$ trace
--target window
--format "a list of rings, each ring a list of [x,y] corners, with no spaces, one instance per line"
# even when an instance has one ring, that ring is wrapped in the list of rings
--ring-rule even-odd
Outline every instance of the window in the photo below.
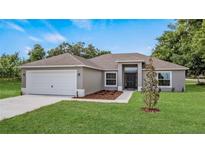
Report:
[[[171,72],[158,72],[158,86],[164,86],[167,87],[165,86],[170,87],[171,85]]]
[[[113,87],[117,86],[117,73],[115,72],[105,72],[105,86],[108,86]]]
[[[137,73],[137,67],[125,67],[124,69],[124,73]]]

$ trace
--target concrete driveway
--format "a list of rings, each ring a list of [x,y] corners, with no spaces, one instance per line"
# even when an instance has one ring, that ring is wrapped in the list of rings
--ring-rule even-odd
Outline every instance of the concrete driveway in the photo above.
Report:
[[[35,95],[22,95],[24,96],[20,96],[3,99],[0,99],[0,120],[1,120],[25,113],[39,108],[48,105],[53,104],[62,100],[70,100],[73,98],[66,96],[53,96]]]

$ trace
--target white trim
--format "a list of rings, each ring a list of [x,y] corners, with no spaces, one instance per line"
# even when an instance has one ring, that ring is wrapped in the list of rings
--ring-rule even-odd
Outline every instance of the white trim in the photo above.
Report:
[[[140,86],[138,86],[138,91],[142,91],[142,87]]]
[[[56,68],[61,67],[82,67],[86,65],[42,65],[40,66],[18,66],[21,68],[51,68],[52,67]]]
[[[98,70],[107,71],[111,71],[109,70],[113,71],[117,71],[119,69],[106,69],[94,67],[89,66],[85,65],[44,65],[40,66],[19,66],[19,68],[63,68],[78,67],[85,67],[94,69]],[[160,69],[156,69],[156,71],[166,71],[173,70],[171,71],[178,70],[185,70],[183,71],[190,69],[188,68],[162,68]],[[126,64],[137,64],[135,63],[123,63]],[[148,69],[143,69],[141,70],[145,71]]]
[[[160,86],[158,85],[159,88],[172,88],[172,71],[156,71],[157,75],[157,81],[158,79],[158,73],[170,73],[170,86]]]
[[[55,71],[60,72],[66,72],[64,73],[68,72],[72,72],[72,71],[77,73],[77,70],[26,70],[26,72],[57,72]]]
[[[102,71],[118,71],[118,69],[102,69]]]
[[[23,93],[24,95],[27,94],[27,89],[25,88],[21,88],[22,95]]]
[[[190,68],[185,69],[187,68],[182,69],[184,68],[164,68],[162,69],[155,69],[155,71],[174,71],[177,70],[175,71],[180,70],[184,71],[189,69]],[[103,69],[101,70],[108,71],[118,71],[118,69]],[[149,69],[142,69],[143,71],[147,71]],[[135,63],[124,63],[127,64],[137,64]]]
[[[84,67],[96,69],[101,70],[107,71],[105,70],[110,70],[114,71],[118,69],[106,69],[94,67],[89,66],[85,65],[43,65],[41,66],[19,66],[19,68],[54,68],[69,67]],[[156,69],[156,71],[161,71],[176,70],[187,70],[190,68],[160,68],[162,69],[158,68],[160,69]],[[123,63],[126,64],[137,64],[135,63]],[[141,69],[144,70],[148,70],[146,69]]]
[[[155,69],[155,71],[174,71],[177,70],[175,71],[179,70],[184,71],[190,69],[188,68],[165,68],[161,69]],[[118,71],[118,69],[103,69],[101,70],[108,71]],[[123,63],[126,64],[137,64],[135,63]],[[143,71],[147,71],[149,69],[142,69]]]
[[[144,62],[144,60],[116,60],[115,62],[119,63],[130,62]]]
[[[122,86],[118,86],[118,91],[123,91],[123,90]]]
[[[103,70],[103,69],[95,67],[84,65],[43,65],[41,66],[19,66],[19,68],[63,68],[78,67],[85,67],[99,70]]]
[[[117,72],[113,71],[107,71],[109,72],[104,72],[104,86],[107,87],[117,87],[117,80],[118,76],[117,78]],[[106,74],[109,73],[115,73],[116,75],[116,84],[114,85],[106,85]]]
[[[78,97],[84,97],[85,95],[85,89],[77,89]]]
[[[181,70],[185,70],[183,71],[190,69],[188,68],[162,68],[160,69],[154,69],[157,71],[168,71]],[[141,69],[145,71],[149,69]]]

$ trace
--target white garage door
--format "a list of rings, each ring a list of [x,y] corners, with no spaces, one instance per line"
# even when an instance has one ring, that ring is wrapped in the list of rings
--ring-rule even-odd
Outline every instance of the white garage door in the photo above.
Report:
[[[26,71],[26,89],[27,93],[32,94],[40,94],[59,95],[76,95],[77,87],[77,71],[75,70],[43,70],[41,71]]]

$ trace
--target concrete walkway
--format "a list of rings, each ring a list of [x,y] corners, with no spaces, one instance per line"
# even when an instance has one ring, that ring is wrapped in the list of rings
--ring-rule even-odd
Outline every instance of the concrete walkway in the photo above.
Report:
[[[122,102],[127,103],[128,103],[130,98],[131,98],[132,95],[134,91],[126,91],[128,90],[122,92],[124,93],[118,97],[115,101],[118,102],[124,103]]]
[[[22,95],[24,96],[20,96],[3,99],[0,100],[0,120],[2,120],[8,118],[25,113],[39,108],[48,105],[53,104],[62,100],[71,100],[71,97],[57,96],[52,96],[34,95]]]

